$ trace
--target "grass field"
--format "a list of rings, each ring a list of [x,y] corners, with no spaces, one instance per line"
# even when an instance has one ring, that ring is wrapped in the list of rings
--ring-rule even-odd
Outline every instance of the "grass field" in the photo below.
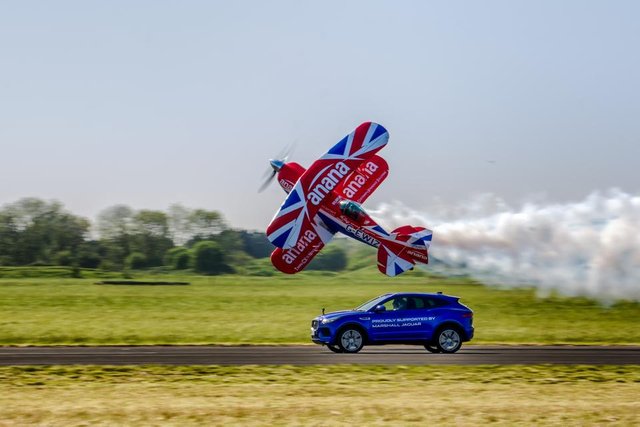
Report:
[[[519,425],[636,425],[640,423],[640,366],[375,366],[337,365],[333,366],[142,366],[0,367],[0,426],[27,425],[67,426],[72,425],[370,425]],[[97,277],[76,280],[60,277],[30,278],[27,270],[10,273],[22,277],[0,279],[0,345],[185,344],[209,344],[308,343],[309,320],[324,307],[328,310],[351,308],[381,293],[397,291],[439,291],[460,296],[475,311],[476,343],[507,343],[640,344],[640,304],[624,301],[608,307],[583,298],[537,297],[532,289],[506,290],[486,287],[464,279],[442,279],[419,273],[389,280],[372,269],[333,276],[307,272],[297,276],[254,277],[232,276],[207,277],[189,276],[135,277],[139,279],[190,281],[190,286],[119,286],[96,285]]]
[[[583,298],[538,298],[532,289],[504,290],[482,286],[465,279],[444,279],[413,272],[391,280],[373,269],[337,275],[323,275],[316,273],[304,273],[295,276],[253,277],[231,275],[214,277],[190,276],[161,276],[161,280],[185,280],[193,283],[188,286],[116,286],[94,285],[96,279],[30,278],[0,279],[0,345],[185,344],[206,344],[309,343],[309,322],[324,306],[328,311],[351,308],[382,293],[397,291],[441,291],[458,296],[475,311],[476,337],[472,343],[640,344],[640,303],[621,302],[609,307]]]
[[[515,425],[638,425],[640,421],[640,366],[541,366],[407,367],[403,366],[365,367],[339,365],[298,367],[228,367],[206,366],[178,367],[153,366],[141,367],[0,367],[0,425],[39,425],[58,426],[81,425],[284,425]]]

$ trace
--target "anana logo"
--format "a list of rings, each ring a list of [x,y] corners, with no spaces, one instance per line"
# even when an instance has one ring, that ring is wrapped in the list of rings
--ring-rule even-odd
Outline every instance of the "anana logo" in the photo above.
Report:
[[[280,179],[279,182],[282,188],[288,193],[293,189],[294,184],[293,184],[289,181],[284,179]]]
[[[344,186],[342,191],[345,196],[350,199],[354,198],[359,189],[367,182],[367,178],[371,177],[379,168],[377,164],[373,161],[369,161],[363,168],[357,169],[364,174],[354,173],[353,176],[348,183]]]
[[[344,162],[337,162],[335,165],[317,185],[308,193],[307,198],[313,205],[319,205],[327,194],[333,190],[340,181],[351,170]]]
[[[288,264],[292,264],[303,251],[307,248],[310,243],[314,241],[317,237],[316,233],[308,229],[304,234],[298,241],[296,245],[284,253],[283,260]]]

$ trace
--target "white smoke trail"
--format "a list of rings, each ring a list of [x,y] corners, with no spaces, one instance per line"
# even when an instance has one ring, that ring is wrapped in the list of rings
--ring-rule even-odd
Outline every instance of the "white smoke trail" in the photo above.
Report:
[[[382,205],[371,215],[383,224],[393,227],[406,224],[425,226],[434,230],[433,242],[430,253],[432,257],[459,268],[486,283],[513,286],[535,285],[543,296],[554,290],[564,295],[593,297],[607,303],[620,299],[640,301],[640,198],[617,190],[604,193],[593,193],[582,202],[546,205],[530,203],[514,210],[496,196],[485,195],[462,208],[444,210],[440,208],[431,213],[416,211],[397,203]],[[447,215],[452,216],[448,222],[442,219]]]

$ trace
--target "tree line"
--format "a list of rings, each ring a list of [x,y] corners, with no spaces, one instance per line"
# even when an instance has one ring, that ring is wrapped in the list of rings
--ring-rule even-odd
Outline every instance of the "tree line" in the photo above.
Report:
[[[94,225],[87,219],[68,212],[61,203],[33,198],[24,198],[0,208],[0,266],[22,266],[53,265],[121,271],[163,267],[178,270],[190,269],[204,274],[232,273],[235,267],[256,259],[269,257],[273,247],[262,232],[233,229],[226,222],[221,214],[214,210],[190,209],[178,204],[171,205],[166,211],[150,210],[135,210],[125,205],[114,205],[100,212]],[[346,254],[339,250],[333,249],[315,265],[315,269],[332,268],[343,269],[346,265]]]

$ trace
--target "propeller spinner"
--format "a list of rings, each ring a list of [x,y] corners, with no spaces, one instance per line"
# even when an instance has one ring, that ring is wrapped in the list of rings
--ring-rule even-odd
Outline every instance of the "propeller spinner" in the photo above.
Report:
[[[265,190],[273,180],[276,175],[285,164],[293,150],[295,144],[292,144],[284,148],[279,155],[274,159],[270,159],[269,162],[272,170],[267,170],[263,177],[264,183],[259,187],[258,192],[261,192]]]

